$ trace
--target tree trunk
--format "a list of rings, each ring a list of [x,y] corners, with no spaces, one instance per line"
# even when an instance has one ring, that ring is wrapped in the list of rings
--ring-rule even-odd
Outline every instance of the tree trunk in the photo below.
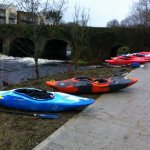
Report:
[[[35,68],[35,73],[36,79],[40,77],[39,72],[39,66],[38,62],[39,54],[38,56],[39,48],[39,43],[37,42],[35,42],[35,47],[34,54]]]
[[[39,71],[38,58],[34,58],[35,62],[35,71],[36,79],[40,77],[39,75]]]

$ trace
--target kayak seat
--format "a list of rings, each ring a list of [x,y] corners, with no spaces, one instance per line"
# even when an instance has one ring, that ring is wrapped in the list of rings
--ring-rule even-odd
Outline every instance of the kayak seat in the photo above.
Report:
[[[27,89],[17,89],[16,92],[22,93],[37,99],[51,99],[55,96],[51,93],[49,93],[45,90],[39,90],[29,89],[31,90]]]
[[[94,82],[103,83],[109,82],[108,81],[102,78],[98,78],[94,80]]]

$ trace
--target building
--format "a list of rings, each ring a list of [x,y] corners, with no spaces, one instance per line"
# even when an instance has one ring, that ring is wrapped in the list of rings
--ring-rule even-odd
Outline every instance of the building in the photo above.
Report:
[[[14,5],[8,5],[0,4],[0,24],[38,24],[53,25],[57,23],[61,18],[58,17],[61,17],[57,14],[60,14],[59,11],[51,11],[46,13],[42,13],[42,12],[38,15],[35,14],[31,12],[19,11],[17,11]]]
[[[0,24],[5,24],[6,22],[6,13],[5,9],[0,8]]]
[[[16,24],[17,22],[17,12],[15,6],[11,5],[8,5],[0,4],[0,24]]]
[[[0,24],[38,24],[39,20],[37,15],[32,15],[34,14],[30,12],[18,11],[17,11],[14,5],[8,5],[0,4]]]
[[[17,24],[38,24],[39,20],[37,15],[30,12],[18,11],[17,12]]]

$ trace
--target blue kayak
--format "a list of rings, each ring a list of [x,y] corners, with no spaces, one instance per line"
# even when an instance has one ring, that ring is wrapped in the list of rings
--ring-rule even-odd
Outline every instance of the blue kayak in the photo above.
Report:
[[[89,105],[94,103],[94,100],[90,98],[86,98],[73,95],[60,92],[49,92],[49,91],[32,88],[17,88],[19,89],[15,89],[6,91],[0,91],[0,105],[5,107],[9,107],[14,109],[30,111],[50,111],[54,112],[59,111],[63,111],[75,109],[88,106]]]

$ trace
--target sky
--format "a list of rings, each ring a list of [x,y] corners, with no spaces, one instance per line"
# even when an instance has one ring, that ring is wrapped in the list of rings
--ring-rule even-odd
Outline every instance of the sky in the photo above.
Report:
[[[85,8],[90,10],[89,13],[90,17],[89,26],[100,27],[106,27],[107,22],[108,22],[114,19],[117,19],[119,22],[124,19],[128,16],[131,9],[133,3],[139,1],[137,0],[68,0],[69,3],[68,6],[67,10],[64,16],[65,23],[66,22],[71,22],[73,21],[74,11],[74,6],[76,5],[81,7],[79,8]]]

